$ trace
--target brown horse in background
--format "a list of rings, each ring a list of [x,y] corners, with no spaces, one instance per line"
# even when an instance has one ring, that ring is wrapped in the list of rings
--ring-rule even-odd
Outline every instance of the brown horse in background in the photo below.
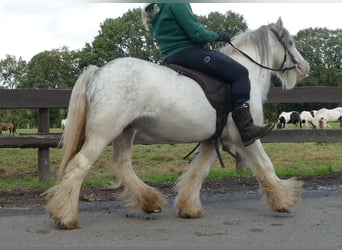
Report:
[[[4,122],[0,122],[0,134],[3,135],[2,131],[6,131],[9,130],[9,135],[10,135],[12,134],[13,136],[16,131],[16,129],[13,123],[9,122],[5,123]]]

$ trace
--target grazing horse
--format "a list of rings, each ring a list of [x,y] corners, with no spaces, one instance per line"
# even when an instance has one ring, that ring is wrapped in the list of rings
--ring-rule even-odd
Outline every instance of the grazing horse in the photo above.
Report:
[[[314,116],[315,113],[317,113],[313,110],[314,111],[302,111],[300,114],[300,119],[303,125],[304,122],[306,126],[306,128],[309,128],[309,125],[310,123],[312,127],[312,123]]]
[[[290,111],[292,112],[283,112],[279,115],[278,119],[277,128],[280,129],[285,128],[286,124],[293,124],[297,127],[295,128],[302,128],[302,124],[299,112],[295,111]]]
[[[316,128],[330,128],[331,127],[327,124],[330,122],[337,122],[342,115],[342,107],[337,107],[332,109],[322,108],[317,111],[313,120],[312,121],[313,127]],[[323,127],[322,126],[322,121],[323,123]]]
[[[200,199],[201,184],[209,172],[212,164],[216,158],[215,142],[208,139],[215,133],[216,123],[216,112],[210,104],[201,88],[195,81],[164,66],[134,58],[118,58],[101,67],[90,66],[81,74],[72,90],[67,116],[68,124],[63,133],[63,154],[56,185],[45,192],[48,212],[59,228],[70,229],[79,228],[78,207],[81,186],[85,177],[106,146],[111,142],[113,146],[113,169],[116,177],[124,187],[122,197],[129,205],[148,213],[160,212],[167,200],[159,191],[143,182],[133,170],[131,158],[132,144],[137,130],[141,136],[177,143],[201,142],[198,152],[176,185],[175,207],[182,218],[197,218],[202,216],[203,210]],[[259,66],[230,46],[226,46],[219,51],[228,54],[248,68],[251,81],[251,110],[255,123],[261,124],[263,120],[262,106],[270,87],[271,73],[277,75],[286,89],[294,88],[296,81],[308,75],[309,66],[297,50],[290,34],[283,26],[281,18],[274,24],[265,25],[254,31],[248,31],[236,37],[233,42],[236,47],[245,52],[256,61],[274,69],[270,70]],[[237,148],[242,156],[248,160],[272,211],[287,212],[290,206],[297,202],[303,183],[293,178],[283,180],[277,177],[272,163],[259,140],[247,147],[243,146],[239,133],[230,113],[221,137],[222,142],[232,145]]]
[[[12,134],[13,136],[16,131],[16,128],[14,124],[12,122],[8,122],[4,123],[5,122],[0,122],[0,134],[3,135],[2,131],[7,131],[7,130],[9,131],[9,135],[11,135]]]
[[[319,120],[318,124],[318,128],[323,129],[330,128],[330,124],[329,126],[327,119],[323,117]]]

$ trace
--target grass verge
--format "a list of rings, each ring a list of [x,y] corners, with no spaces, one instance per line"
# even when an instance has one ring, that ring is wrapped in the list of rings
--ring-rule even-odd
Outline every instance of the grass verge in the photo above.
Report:
[[[342,172],[342,143],[276,143],[272,144],[264,144],[264,148],[274,165],[277,175],[282,177],[310,175],[315,174],[322,174],[334,172]],[[192,148],[195,144],[178,144],[176,145],[134,145],[133,150],[132,161],[135,171],[140,178],[147,182],[155,183],[176,181],[181,174],[187,167],[187,160],[182,159]],[[54,184],[56,180],[55,176],[61,157],[61,150],[52,148],[50,151],[50,165],[51,179],[47,182],[39,182],[37,175],[37,149],[0,149],[0,189],[29,188],[48,188]],[[85,180],[85,185],[103,185],[116,183],[116,180],[112,173],[111,158],[111,149],[109,146],[102,154],[93,167]],[[235,170],[235,160],[227,154],[223,154],[223,158],[226,166],[223,170],[216,160],[209,174],[209,178],[226,178],[244,176],[252,176],[250,169],[240,173]]]

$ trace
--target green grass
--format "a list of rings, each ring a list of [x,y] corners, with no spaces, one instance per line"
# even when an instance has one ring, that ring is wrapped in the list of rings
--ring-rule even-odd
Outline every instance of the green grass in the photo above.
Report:
[[[264,148],[274,165],[277,175],[282,176],[297,176],[317,174],[323,174],[333,172],[342,172],[342,143],[272,143],[264,144]],[[156,183],[169,181],[171,182],[175,181],[187,167],[187,160],[182,159],[196,144],[178,144],[176,145],[134,145],[133,149],[132,162],[135,171],[140,178],[147,182]],[[39,181],[37,175],[37,149],[15,149],[5,148],[0,150],[0,189],[25,188],[46,188],[52,186],[56,180],[55,175],[61,160],[61,149],[50,148],[50,165],[51,179],[46,183]],[[85,181],[85,185],[98,185],[112,184],[117,183],[111,169],[111,147],[107,147],[95,164],[88,175]],[[222,153],[226,168],[222,169],[216,160],[209,174],[209,178],[227,178],[239,176],[253,176],[250,170],[240,173],[235,170],[235,162],[227,153]],[[32,133],[32,131],[19,131],[21,132]]]

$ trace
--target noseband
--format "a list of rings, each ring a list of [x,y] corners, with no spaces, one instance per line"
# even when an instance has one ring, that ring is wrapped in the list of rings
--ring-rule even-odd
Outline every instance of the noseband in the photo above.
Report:
[[[277,39],[283,48],[284,50],[284,56],[283,61],[279,69],[274,68],[263,65],[259,63],[252,58],[247,54],[238,48],[230,42],[228,42],[232,47],[251,61],[261,67],[265,69],[275,71],[284,73],[287,71],[295,69],[296,69],[297,62],[298,63],[293,55],[289,50],[284,40],[284,36],[282,35],[281,37],[279,34],[274,28],[270,28],[270,29],[273,34]],[[294,65],[290,67],[284,67],[285,62],[286,64],[287,59],[287,55],[288,53]]]

